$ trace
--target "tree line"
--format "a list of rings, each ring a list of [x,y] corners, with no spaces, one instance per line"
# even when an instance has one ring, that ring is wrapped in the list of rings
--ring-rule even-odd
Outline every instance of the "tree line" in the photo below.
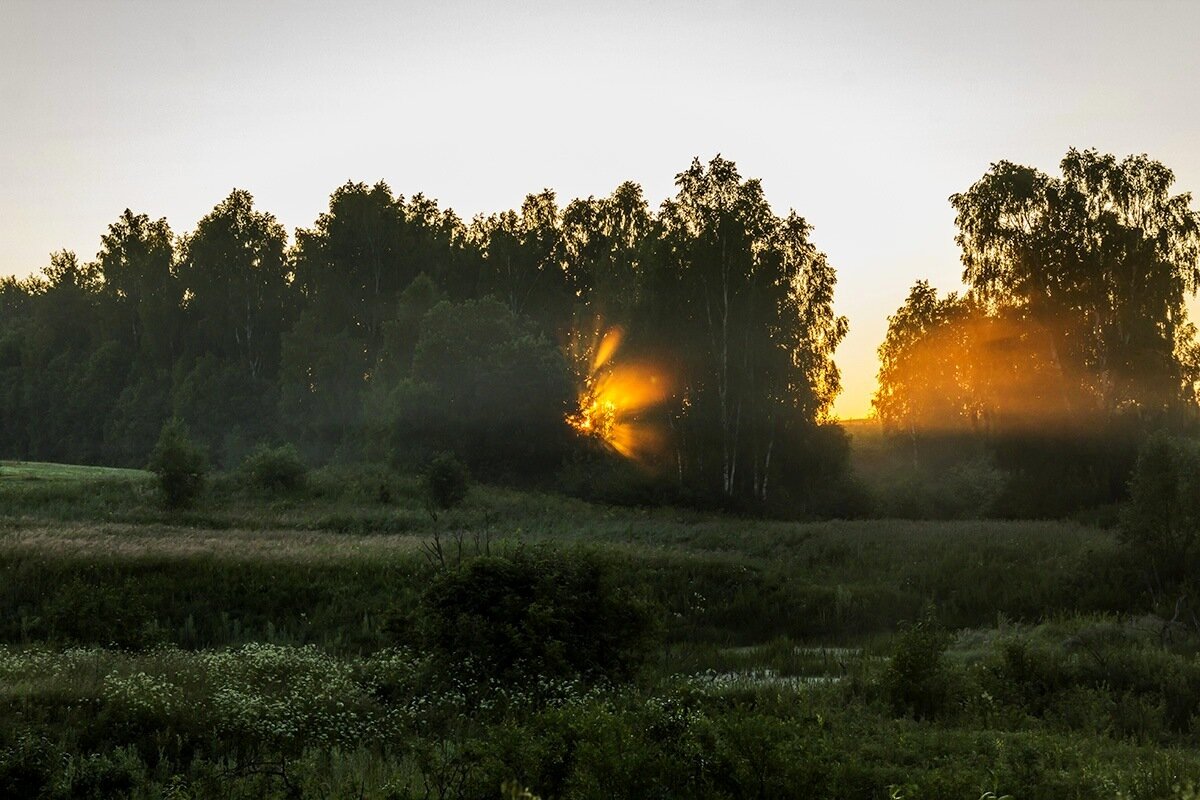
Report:
[[[879,388],[873,403],[880,420],[916,465],[941,465],[965,453],[983,453],[1007,474],[1002,510],[1011,515],[1052,515],[1123,500],[1138,447],[1153,430],[1193,433],[1196,420],[1200,356],[1195,327],[1188,319],[1187,302],[1200,284],[1200,218],[1187,193],[1172,193],[1174,175],[1166,166],[1144,155],[1121,159],[1095,151],[1070,149],[1062,161],[1060,177],[1006,161],[997,162],[970,189],[952,196],[966,291],[941,294],[926,281],[918,281],[890,321],[880,354]]]
[[[108,228],[92,261],[59,251],[37,277],[0,280],[0,454],[14,458],[143,466],[166,420],[181,420],[218,466],[233,467],[260,444],[293,443],[309,462],[386,462],[413,469],[448,451],[485,479],[557,482],[576,493],[640,502],[678,501],[783,508],[799,513],[904,513],[864,491],[851,474],[847,436],[829,417],[841,380],[833,356],[848,327],[832,308],[836,274],[799,214],[775,214],[758,180],[743,178],[732,161],[718,157],[677,174],[674,195],[653,210],[636,183],[560,206],[553,191],[530,194],[518,208],[465,221],[424,195],[398,196],[385,184],[346,183],[332,193],[327,210],[293,237],[245,191],[235,190],[186,233],[177,235],[165,220],[127,210]],[[1126,158],[1071,149],[1056,176],[1002,160],[964,192],[953,195],[965,290],[944,295],[920,280],[888,323],[874,405],[900,478],[887,477],[874,494],[943,485],[958,515],[1055,516],[1123,501],[1138,447],[1153,430],[1191,433],[1196,421],[1200,350],[1186,304],[1200,284],[1200,218],[1166,166],[1143,155]]]
[[[127,210],[105,232],[94,260],[58,251],[39,276],[0,280],[0,453],[9,458],[143,466],[166,420],[181,419],[217,465],[232,467],[259,443],[292,442],[312,461],[382,461],[416,466],[440,452],[454,452],[481,476],[518,480],[538,479],[572,465],[614,462],[604,443],[574,432],[565,421],[574,409],[590,346],[610,326],[625,331],[621,357],[659,365],[664,398],[639,418],[656,443],[637,470],[684,491],[742,503],[803,496],[826,474],[844,470],[845,439],[827,422],[840,377],[832,356],[848,325],[832,308],[835,271],[809,241],[809,225],[794,212],[779,217],[768,204],[758,180],[741,177],[734,163],[718,156],[705,164],[697,160],[676,177],[676,194],[654,210],[636,183],[623,183],[609,196],[573,200],[561,207],[551,190],[527,196],[520,208],[465,220],[424,195],[396,196],[387,184],[346,183],[332,192],[327,210],[290,240],[286,229],[245,191],[235,190],[185,234],[176,234],[166,220]]]

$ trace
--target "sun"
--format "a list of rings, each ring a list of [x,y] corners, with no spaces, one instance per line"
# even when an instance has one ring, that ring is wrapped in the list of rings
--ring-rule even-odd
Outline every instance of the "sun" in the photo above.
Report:
[[[576,409],[565,418],[569,425],[582,435],[596,438],[625,457],[640,461],[648,459],[659,448],[662,438],[646,416],[665,401],[669,393],[661,371],[646,363],[625,363],[616,358],[624,335],[621,328],[611,327],[601,336],[595,337],[587,349],[592,356],[586,360],[587,368],[578,388]]]

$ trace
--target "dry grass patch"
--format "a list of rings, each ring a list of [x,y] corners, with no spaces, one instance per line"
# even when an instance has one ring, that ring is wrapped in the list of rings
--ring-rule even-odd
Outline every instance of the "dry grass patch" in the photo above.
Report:
[[[63,522],[54,524],[32,523],[0,531],[0,554],[134,559],[212,557],[217,559],[239,561],[278,561],[295,562],[386,558],[399,555],[410,556],[420,550],[424,536],[408,534],[359,535],[297,530],[210,529],[152,524],[148,525]]]

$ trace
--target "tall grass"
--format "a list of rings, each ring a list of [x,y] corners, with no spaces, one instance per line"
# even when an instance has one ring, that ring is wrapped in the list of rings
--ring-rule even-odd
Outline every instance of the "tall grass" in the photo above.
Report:
[[[1119,683],[1087,661],[1099,634],[1130,601],[1107,575],[1120,571],[1112,533],[1073,523],[871,521],[787,523],[668,509],[616,509],[546,494],[474,486],[461,507],[431,517],[413,480],[374,468],[332,468],[315,472],[302,489],[266,491],[218,477],[194,512],[165,512],[145,475],[37,466],[0,476],[0,788],[15,796],[10,780],[40,779],[49,796],[485,798],[512,780],[545,797],[905,797],[956,798],[994,793],[1028,797],[1163,796],[1181,779],[1200,779],[1200,757],[1175,746],[1196,744],[1189,711],[1168,711],[1169,702],[1200,699],[1192,655],[1110,643],[1097,653],[1120,664]],[[446,557],[536,544],[595,553],[617,587],[649,598],[665,630],[665,644],[636,682],[620,688],[529,693],[498,685],[490,696],[469,695],[463,676],[432,674],[411,637],[411,615],[433,569],[424,546],[436,532]],[[952,708],[934,723],[898,719],[879,686],[894,629],[933,602],[943,625],[960,632],[949,654]],[[1025,637],[1027,660],[1009,645],[1014,636]],[[1005,694],[998,689],[1010,676],[1021,691]]]

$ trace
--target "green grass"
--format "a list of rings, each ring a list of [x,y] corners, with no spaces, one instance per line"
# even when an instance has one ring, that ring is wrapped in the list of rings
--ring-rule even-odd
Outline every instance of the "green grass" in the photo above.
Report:
[[[495,498],[483,493],[467,507],[439,519],[445,549],[451,558],[485,547],[499,551],[525,543],[595,550],[610,566],[615,580],[659,604],[668,639],[742,647],[785,636],[800,641],[848,643],[889,632],[931,600],[954,627],[989,625],[1001,614],[1010,619],[1036,621],[1046,614],[1109,610],[1115,603],[1091,579],[1090,561],[1109,557],[1114,543],[1109,533],[1072,525],[1001,523],[876,523],[782,524],[703,518],[689,521],[668,515],[542,505],[536,498],[524,507],[494,505]],[[54,641],[90,644],[173,642],[182,646],[218,646],[256,640],[313,643],[336,648],[383,647],[387,617],[424,586],[433,523],[414,509],[388,509],[389,531],[397,518],[411,521],[406,532],[339,532],[307,526],[304,516],[286,528],[287,512],[255,527],[188,525],[189,518],[153,523],[17,518],[0,527],[0,642]],[[84,600],[97,620],[80,622],[75,611]]]
[[[140,470],[94,466],[72,465],[41,462],[0,461],[0,481],[47,481],[79,484],[101,481],[127,481],[144,482],[152,477],[150,473]]]
[[[1114,551],[1112,533],[1073,523],[978,521],[923,522],[888,520],[812,523],[777,522],[666,508],[644,510],[598,506],[552,494],[475,486],[462,507],[431,519],[411,478],[343,469],[316,472],[303,492],[267,494],[246,491],[236,479],[218,477],[195,510],[166,512],[143,473],[58,469],[39,465],[30,469],[59,479],[0,481],[0,641],[92,644],[169,642],[186,647],[237,645],[257,640],[359,650],[387,645],[386,621],[425,583],[426,545],[438,534],[451,557],[483,547],[515,547],[520,542],[596,550],[611,566],[616,580],[659,604],[668,641],[719,647],[753,646],[781,637],[803,642],[850,644],[885,635],[931,600],[954,627],[989,625],[999,616],[1033,622],[1048,614],[1113,610],[1120,603],[1091,578]],[[79,594],[85,597],[95,621],[75,618]],[[379,501],[379,482],[387,482],[387,502]]]
[[[1169,797],[1172,785],[1200,778],[1199,740],[1173,723],[1165,702],[1191,686],[1192,656],[1141,648],[1123,663],[1123,694],[1110,691],[1075,643],[1113,624],[1130,600],[1105,576],[1119,565],[1113,532],[1071,522],[873,520],[791,523],[670,509],[611,508],[549,494],[476,485],[463,505],[434,519],[426,512],[415,479],[363,467],[317,470],[303,491],[270,494],[248,490],[235,476],[216,476],[195,510],[164,511],[150,475],[132,470],[5,462],[0,478],[0,782],[46,768],[56,796],[201,797],[494,797],[501,780],[515,780],[557,798],[681,797],[975,798],[993,789],[1019,797]],[[404,623],[431,574],[427,548],[436,533],[450,558],[529,545],[597,553],[615,585],[649,599],[661,624],[663,641],[637,685],[601,692],[571,688],[548,708],[502,688],[486,698],[436,691]],[[950,654],[958,698],[948,719],[921,723],[895,717],[879,688],[894,632],[931,601],[957,636]],[[1033,710],[997,690],[1001,649],[1016,635],[1036,643],[1040,669],[1089,681],[1085,691],[1066,685]],[[1159,673],[1177,676],[1166,688],[1155,682]],[[459,790],[436,786],[455,775]]]

